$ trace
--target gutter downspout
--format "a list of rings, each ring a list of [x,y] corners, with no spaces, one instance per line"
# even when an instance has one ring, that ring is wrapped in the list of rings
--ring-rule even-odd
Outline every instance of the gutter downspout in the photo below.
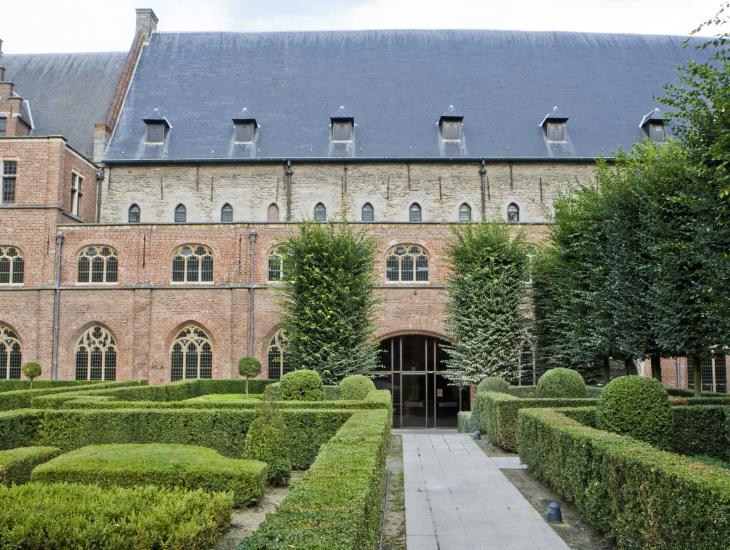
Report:
[[[61,287],[61,257],[64,238],[63,232],[56,235],[55,277],[54,302],[52,345],[52,363],[51,380],[58,380],[58,354],[60,326],[60,309]]]
[[[293,170],[291,167],[291,162],[287,161],[285,170],[286,182],[287,182],[286,187],[286,221],[289,222],[291,221],[291,199],[292,193],[291,189],[292,183]]]
[[[255,278],[254,274],[255,262],[255,246],[257,237],[257,233],[254,231],[249,232],[249,280],[248,303],[248,324],[249,328],[248,343],[248,356],[254,356],[254,338],[255,334],[254,317],[255,308],[254,301],[254,286]]]
[[[486,173],[485,160],[481,160],[481,165],[479,169],[479,173],[481,182],[481,221],[484,222],[486,221],[486,195],[485,197],[486,189],[486,183],[485,185],[486,177]]]

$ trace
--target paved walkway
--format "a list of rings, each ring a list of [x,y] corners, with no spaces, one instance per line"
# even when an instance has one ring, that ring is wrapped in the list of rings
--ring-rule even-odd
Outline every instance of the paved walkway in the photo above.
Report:
[[[407,550],[564,550],[569,548],[505,476],[499,471],[498,462],[485,455],[469,435],[452,432],[424,433],[402,431],[405,493]]]

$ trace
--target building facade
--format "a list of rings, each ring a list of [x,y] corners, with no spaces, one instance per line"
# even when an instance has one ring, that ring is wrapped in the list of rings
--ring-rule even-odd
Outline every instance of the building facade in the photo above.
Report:
[[[504,219],[537,244],[548,234],[553,200],[563,190],[592,181],[596,159],[640,139],[666,140],[665,122],[652,97],[692,53],[681,47],[683,38],[541,33],[390,31],[343,33],[157,33],[154,12],[138,9],[136,33],[129,53],[0,56],[0,159],[4,178],[0,207],[0,378],[18,377],[21,362],[36,360],[44,366],[43,379],[148,379],[153,383],[194,377],[237,378],[237,359],[251,353],[265,364],[263,377],[277,378],[289,369],[279,318],[279,298],[284,266],[278,247],[302,220],[349,222],[378,240],[376,336],[383,350],[383,383],[393,390],[397,414],[405,425],[447,425],[468,399],[446,385],[442,376],[447,267],[443,254],[454,224]],[[663,368],[666,385],[686,386],[686,368],[667,361]],[[725,357],[710,364],[712,389],[727,391]],[[534,359],[528,343],[520,356],[524,383],[532,383]]]

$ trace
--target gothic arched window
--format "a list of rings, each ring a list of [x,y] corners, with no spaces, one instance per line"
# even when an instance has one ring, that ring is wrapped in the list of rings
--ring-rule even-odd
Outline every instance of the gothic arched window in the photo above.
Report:
[[[374,222],[374,209],[371,203],[365,203],[362,208],[361,217],[362,222]]]
[[[176,206],[174,214],[174,219],[175,223],[186,223],[186,208],[182,203]]]
[[[389,252],[386,262],[386,270],[387,280],[392,282],[407,281],[417,281],[419,282],[428,281],[428,258],[425,251],[422,247],[415,245],[399,245],[392,248]]]
[[[294,370],[290,364],[285,349],[287,341],[284,330],[280,329],[274,334],[269,343],[267,351],[268,375],[268,379],[279,379],[285,374]]]
[[[221,209],[221,222],[225,223],[233,221],[233,208],[230,204],[226,203]]]
[[[76,345],[76,380],[116,380],[116,344],[112,335],[103,327],[96,325],[91,327],[81,336]]]
[[[20,249],[14,246],[0,246],[0,285],[21,284],[24,282],[24,259]]]
[[[413,203],[409,209],[409,222],[418,222],[422,221],[422,211],[420,205],[417,203]]]
[[[274,249],[269,256],[268,261],[268,281],[273,282],[278,282],[283,280],[284,274],[284,266],[283,255],[280,249]]]
[[[510,203],[507,208],[507,221],[511,223],[516,223],[520,221],[520,211],[519,206],[515,203]]]
[[[21,375],[22,355],[20,342],[16,333],[8,327],[0,325],[0,380],[9,379],[20,379]]]
[[[213,282],[213,277],[214,259],[211,251],[207,246],[196,244],[198,245],[186,245],[181,247],[176,250],[172,260],[172,282]]]
[[[212,378],[212,347],[208,336],[202,329],[195,325],[188,325],[179,332],[171,347],[171,380],[175,381],[184,379],[207,378]]]
[[[116,251],[110,247],[106,246],[99,246],[95,245],[84,248],[79,255],[77,263],[77,281],[80,283],[116,283],[118,275],[118,261]]]
[[[459,222],[470,222],[472,219],[472,210],[469,204],[463,203],[459,208]]]
[[[323,222],[327,220],[326,208],[323,203],[317,203],[314,209],[314,221]]]
[[[128,214],[128,223],[140,223],[141,217],[141,212],[140,208],[137,204],[133,204],[129,207]]]

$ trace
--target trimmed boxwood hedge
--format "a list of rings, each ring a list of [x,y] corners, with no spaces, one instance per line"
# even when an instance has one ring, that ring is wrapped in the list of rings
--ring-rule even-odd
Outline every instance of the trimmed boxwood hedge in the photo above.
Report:
[[[25,483],[30,479],[31,472],[36,466],[53,458],[61,453],[61,450],[55,447],[48,447],[34,446],[32,447],[21,447],[8,450],[0,451],[0,485],[7,485]]]
[[[143,485],[151,485],[168,488],[201,489],[212,492],[233,491],[233,506],[241,506],[257,502],[262,498],[266,482],[267,466],[261,461],[226,458],[212,449],[190,445],[158,444],[124,444],[120,445],[92,445],[66,453],[36,467],[32,473],[31,480],[35,482],[53,483],[64,482],[93,484],[104,487],[131,487]]]
[[[43,389],[55,387],[79,386],[86,385],[91,385],[101,383],[97,381],[73,380],[56,381],[48,380],[34,380],[33,385],[33,389]],[[30,380],[14,380],[0,380],[0,393],[11,391],[30,389]]]
[[[501,393],[488,392],[477,394],[476,403],[472,415],[472,425],[488,435],[490,440],[495,444],[507,450],[516,450],[516,432],[518,420],[518,410],[526,408],[551,408],[574,407],[593,405],[597,403],[597,399],[583,398],[565,398],[523,399],[507,394]]]
[[[324,386],[320,374],[314,370],[304,369],[300,369],[288,373],[284,375],[279,383],[279,399],[284,400],[296,400],[317,401],[324,400]]]
[[[221,530],[229,524],[232,504],[232,494],[160,489],[152,486],[132,488],[102,488],[91,485],[71,484],[45,484],[31,483],[8,488],[0,487],[0,549],[41,548],[48,550],[61,550],[71,548],[79,550],[115,550],[131,548],[208,549],[215,543]]]
[[[472,413],[469,411],[462,411],[457,413],[457,424],[459,433],[470,433],[474,431],[472,427],[471,422]]]
[[[522,461],[529,466],[534,475],[576,506],[581,516],[615,541],[620,549],[662,548],[667,550],[692,548],[703,549],[730,548],[730,478],[726,471],[677,454],[660,450],[632,438],[588,427],[570,418],[560,410],[521,410],[518,440],[518,450]]]
[[[341,380],[339,384],[340,392],[340,399],[345,400],[360,400],[365,398],[369,392],[376,390],[375,385],[372,379],[361,374],[353,374],[355,375],[350,375]]]
[[[386,451],[392,418],[389,410],[356,411],[331,440],[324,445],[314,463],[301,480],[294,484],[288,496],[274,513],[270,514],[249,539],[243,541],[242,548],[249,550],[268,550],[273,548],[332,549],[374,549],[378,547],[380,522],[383,508],[384,475]]]
[[[730,461],[730,407],[724,406],[694,406],[690,407],[672,407],[671,412],[672,416],[670,446],[673,451],[686,455],[706,455],[721,460]]]
[[[148,381],[118,381],[120,382],[90,383],[82,385],[66,385],[58,387],[54,386],[23,390],[7,391],[0,394],[0,410],[10,410],[22,408],[28,408],[32,406],[32,400],[41,396],[51,396],[61,394],[75,394],[80,391],[88,389],[90,391],[104,391],[99,388],[121,388],[127,386],[139,386],[146,385]]]
[[[586,386],[585,382],[581,374],[575,370],[562,367],[558,367],[547,370],[538,380],[536,394],[536,398],[587,398]]]

